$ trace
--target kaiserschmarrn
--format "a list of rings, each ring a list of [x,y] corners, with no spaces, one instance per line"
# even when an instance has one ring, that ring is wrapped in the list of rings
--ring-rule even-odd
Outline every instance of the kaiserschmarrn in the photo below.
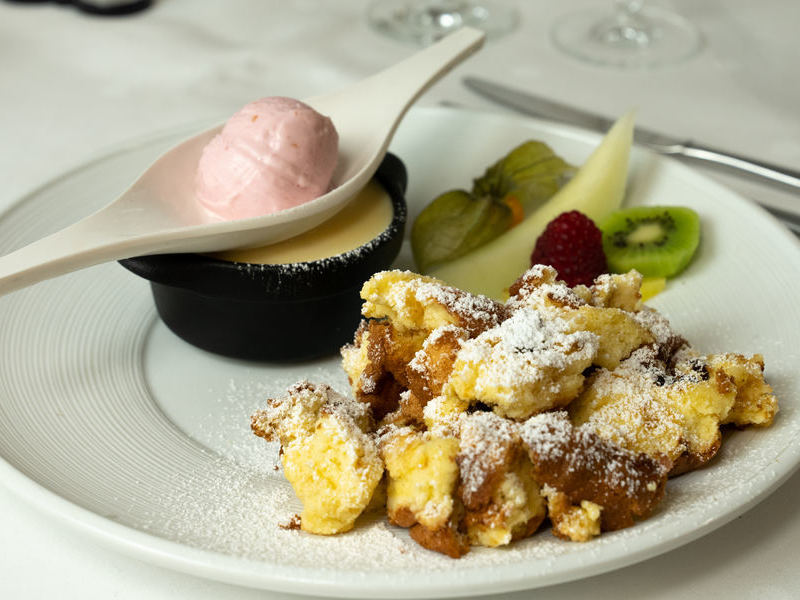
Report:
[[[606,531],[628,527],[652,514],[664,495],[667,478],[708,465],[722,445],[722,426],[769,426],[778,411],[777,401],[765,377],[761,355],[704,354],[692,347],[660,313],[642,304],[639,292],[642,277],[637,273],[599,276],[592,286],[568,287],[551,267],[536,264],[515,283],[505,304],[461,291],[432,278],[404,271],[384,271],[373,276],[362,288],[364,318],[351,343],[342,349],[343,365],[353,396],[342,396],[324,384],[298,383],[253,416],[252,428],[259,436],[280,442],[284,474],[303,504],[300,527],[314,534],[337,534],[351,529],[364,510],[383,509],[392,524],[409,529],[411,537],[426,548],[459,558],[473,546],[499,547],[532,535],[547,521],[554,536],[584,542]]]

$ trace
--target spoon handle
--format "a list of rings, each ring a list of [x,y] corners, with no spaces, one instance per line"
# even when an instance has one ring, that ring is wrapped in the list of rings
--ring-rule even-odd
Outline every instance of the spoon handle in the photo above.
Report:
[[[187,230],[175,232],[161,225],[162,217],[155,211],[131,210],[123,197],[67,227],[0,257],[0,296],[51,278],[83,268],[140,254],[151,254],[174,251],[208,251],[208,244],[204,238],[186,235]]]
[[[75,270],[123,257],[126,235],[120,230],[125,226],[120,221],[120,215],[114,218],[115,211],[109,211],[107,207],[74,224],[8,254],[0,258],[0,296],[56,276]]]

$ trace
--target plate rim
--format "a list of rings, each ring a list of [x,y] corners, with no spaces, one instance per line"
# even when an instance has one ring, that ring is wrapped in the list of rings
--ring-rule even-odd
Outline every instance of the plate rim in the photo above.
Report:
[[[262,562],[185,545],[117,522],[76,504],[27,476],[0,456],[1,484],[20,499],[28,500],[49,517],[63,520],[74,530],[88,534],[93,538],[130,556],[196,576],[269,590],[343,597],[355,594],[376,597],[376,581],[361,580],[361,584],[346,583],[347,574],[358,571],[341,571],[319,579],[320,570],[306,567],[282,567],[265,576]],[[475,586],[477,582],[464,583],[454,590],[451,582],[436,583],[429,580],[438,572],[425,573],[400,594],[393,593],[380,597],[413,597],[421,594],[445,596],[530,589],[589,577],[648,559],[695,540],[724,525],[762,501],[793,475],[800,465],[800,447],[785,446],[773,466],[779,475],[754,495],[738,491],[730,495],[743,497],[741,502],[723,514],[687,533],[676,532],[655,545],[643,543],[639,537],[627,539],[629,547],[646,546],[635,551],[636,556],[614,557],[594,563],[591,567],[573,575],[559,571],[546,577],[527,575],[507,576],[501,590],[494,582],[468,589],[463,586]],[[26,201],[78,173],[95,163],[189,132],[204,120],[168,129],[163,129],[125,141],[55,176],[8,204],[0,213],[1,220]],[[680,172],[691,181],[725,195],[727,201],[734,201],[763,217],[800,251],[800,240],[780,224],[774,216],[730,189],[683,164],[669,160],[643,148],[637,148],[637,152]],[[537,129],[562,137],[564,133],[581,142],[598,141],[603,135],[580,128],[544,120],[472,109],[457,109],[446,107],[416,107],[410,113],[461,113],[479,118],[530,123]],[[515,564],[489,564],[475,567],[474,572],[516,570]],[[262,573],[257,574],[242,566],[260,565]],[[290,572],[284,576],[281,570]]]

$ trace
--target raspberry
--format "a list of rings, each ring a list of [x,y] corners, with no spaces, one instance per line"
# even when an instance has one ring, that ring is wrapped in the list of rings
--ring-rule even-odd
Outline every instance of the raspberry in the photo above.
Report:
[[[591,285],[596,276],[607,272],[607,265],[602,243],[602,234],[593,221],[581,212],[575,210],[563,213],[551,221],[537,240],[531,256],[531,264],[544,264],[552,266],[557,270],[559,277],[571,287],[580,284]]]

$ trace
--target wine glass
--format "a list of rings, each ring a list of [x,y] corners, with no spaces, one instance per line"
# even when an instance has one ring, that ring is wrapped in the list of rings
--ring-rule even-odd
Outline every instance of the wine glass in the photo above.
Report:
[[[411,41],[426,45],[432,43],[463,26],[469,26],[483,30],[489,38],[498,37],[513,30],[517,26],[519,19],[518,11],[512,6],[491,0],[470,1],[466,0],[373,0],[367,10],[367,20],[374,28],[382,33],[403,41]]]
[[[696,55],[703,47],[703,38],[698,28],[682,16],[665,8],[647,5],[643,0],[617,0],[614,7],[592,7],[569,13],[556,22],[551,32],[552,40],[558,48],[570,55],[581,60],[601,65],[631,68],[655,67],[679,63]]]

